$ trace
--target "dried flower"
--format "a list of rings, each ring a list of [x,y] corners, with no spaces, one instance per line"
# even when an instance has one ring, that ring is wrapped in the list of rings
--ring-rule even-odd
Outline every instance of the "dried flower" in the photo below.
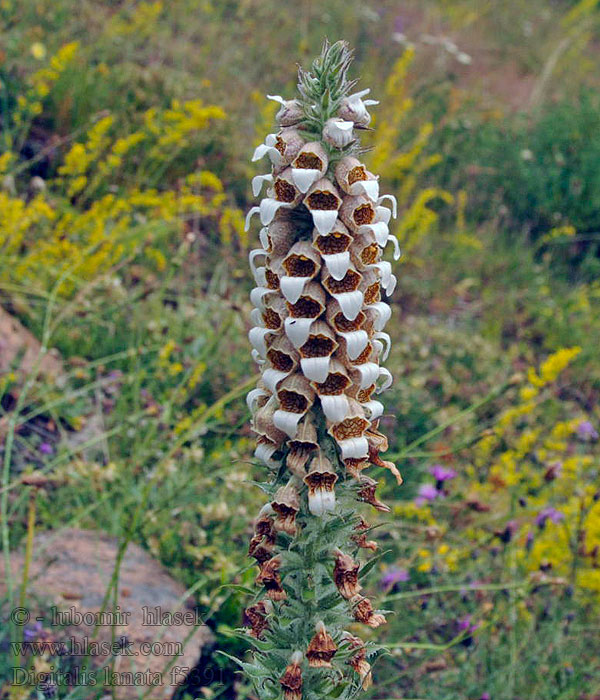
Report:
[[[364,643],[360,638],[348,633],[344,633],[343,639],[348,642],[351,649],[357,649],[357,651],[347,662],[360,677],[363,690],[367,690],[372,684],[372,678],[371,665],[366,661],[367,651]]]
[[[331,660],[337,651],[337,647],[332,638],[328,633],[323,622],[319,621],[316,625],[316,632],[309,644],[306,652],[306,656],[311,667],[316,668],[326,667],[331,668]]]
[[[334,581],[340,593],[345,599],[349,600],[359,593],[362,588],[358,581],[358,573],[360,566],[349,556],[337,550],[336,555],[336,559],[333,574]]]
[[[294,652],[290,659],[290,663],[285,670],[279,681],[283,689],[285,700],[301,700],[302,696],[302,673],[300,665],[302,658],[301,652]]]
[[[244,612],[244,625],[251,627],[251,635],[257,639],[263,639],[263,633],[269,626],[267,620],[267,616],[273,612],[273,604],[267,599],[258,602],[248,607]]]
[[[387,623],[384,615],[374,611],[370,599],[357,595],[349,602],[352,604],[354,613],[355,620],[373,628],[377,628],[381,625]]]

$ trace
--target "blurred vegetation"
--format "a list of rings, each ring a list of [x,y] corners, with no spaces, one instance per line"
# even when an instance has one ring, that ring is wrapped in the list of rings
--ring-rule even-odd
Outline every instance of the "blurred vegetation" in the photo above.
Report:
[[[485,700],[528,698],[591,700],[600,694],[598,632],[600,520],[599,468],[600,324],[599,238],[598,7],[592,0],[542,2],[450,0],[315,3],[267,0],[142,2],[0,1],[0,302],[41,340],[41,353],[58,350],[65,370],[56,381],[14,366],[0,376],[3,477],[0,496],[3,548],[19,548],[26,537],[31,486],[22,485],[23,475],[44,475],[47,484],[36,492],[38,530],[88,526],[140,543],[190,587],[222,650],[244,651],[229,632],[240,624],[245,585],[255,576],[244,554],[252,520],[262,496],[247,483],[258,476],[243,396],[255,380],[246,335],[250,322],[248,250],[256,245],[256,232],[243,233],[243,215],[250,203],[251,151],[272,126],[273,108],[263,94],[287,94],[295,84],[294,65],[316,54],[324,36],[347,39],[356,49],[355,73],[379,100],[365,158],[402,206],[396,232],[404,251],[390,332],[394,345],[387,365],[396,377],[383,418],[393,454],[406,477],[402,489],[384,488],[394,518],[369,519],[380,530],[383,553],[370,591],[395,613],[382,636],[393,650],[376,668],[372,696]],[[207,662],[225,668],[224,685],[188,689],[190,695],[244,697],[249,690],[221,656]],[[10,654],[0,662],[0,696],[26,698],[34,688],[8,689]],[[58,688],[59,697],[96,697],[102,690]]]

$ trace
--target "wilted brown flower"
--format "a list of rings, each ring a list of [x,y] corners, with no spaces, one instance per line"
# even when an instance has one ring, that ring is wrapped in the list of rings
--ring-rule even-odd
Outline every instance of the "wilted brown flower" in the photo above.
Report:
[[[290,535],[295,535],[297,531],[296,516],[299,510],[299,496],[296,488],[291,482],[278,490],[271,505],[277,516],[274,521],[274,526],[276,530],[283,531]]]
[[[343,637],[349,644],[350,648],[358,650],[347,662],[361,678],[363,691],[367,689],[372,685],[372,677],[371,666],[366,660],[367,651],[364,642],[358,637],[346,632]]]
[[[257,639],[262,639],[264,630],[268,629],[267,615],[273,613],[273,606],[270,600],[265,599],[257,602],[244,610],[244,625],[251,628],[250,634]]]
[[[354,561],[350,556],[343,553],[339,550],[335,551],[336,559],[333,574],[334,581],[340,593],[345,599],[349,600],[359,593],[362,588],[358,581],[359,564]]]
[[[374,612],[370,599],[357,595],[349,602],[352,604],[354,616],[356,621],[368,625],[369,627],[376,628],[386,623],[386,619],[383,614]]]
[[[302,696],[302,688],[303,682],[302,677],[302,673],[300,665],[303,655],[299,652],[294,652],[290,659],[290,663],[285,670],[279,681],[282,686],[285,700],[301,700]]]
[[[331,667],[331,660],[337,651],[337,647],[332,638],[327,632],[323,622],[319,621],[316,625],[316,632],[310,642],[306,652],[306,656],[309,662],[309,666],[317,668],[324,667]]]
[[[260,585],[264,585],[267,594],[271,600],[279,601],[286,598],[286,593],[283,589],[281,583],[281,577],[279,571],[281,561],[279,557],[274,557],[262,564],[259,574],[256,579],[256,583]]]

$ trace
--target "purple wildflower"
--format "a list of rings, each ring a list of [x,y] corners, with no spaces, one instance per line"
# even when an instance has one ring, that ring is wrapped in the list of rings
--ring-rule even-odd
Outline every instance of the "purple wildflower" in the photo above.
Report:
[[[427,501],[432,501],[440,497],[443,497],[443,493],[437,489],[435,485],[429,483],[425,483],[420,486],[418,491],[418,495],[414,502],[419,506],[423,506]]]
[[[29,642],[35,641],[41,635],[43,631],[43,627],[40,621],[38,621],[31,625],[25,628],[23,633],[24,641]]]
[[[393,587],[398,583],[409,581],[409,574],[407,570],[399,567],[391,567],[382,574],[380,581],[380,586],[385,589]]]
[[[552,507],[546,507],[539,512],[536,517],[535,520],[536,525],[541,529],[545,526],[546,522],[549,520],[556,524],[560,522],[564,519],[565,514]]]
[[[39,445],[39,452],[45,455],[49,455],[53,454],[53,448],[51,444],[46,442],[44,442]]]
[[[435,478],[437,482],[444,482],[453,479],[457,476],[457,472],[451,468],[447,468],[440,464],[436,464],[431,466],[428,470],[431,475]]]
[[[458,620],[458,629],[461,631],[465,631],[470,634],[477,630],[480,627],[480,623],[472,623],[472,615],[468,615]]]
[[[489,693],[485,692],[480,696],[480,699],[478,700],[491,700],[491,697]]]
[[[583,420],[578,424],[576,428],[577,434],[582,440],[590,441],[594,441],[598,439],[599,435],[598,433],[589,420]]]
[[[533,545],[534,539],[534,534],[532,530],[530,530],[527,534],[525,544],[527,551],[530,551]]]

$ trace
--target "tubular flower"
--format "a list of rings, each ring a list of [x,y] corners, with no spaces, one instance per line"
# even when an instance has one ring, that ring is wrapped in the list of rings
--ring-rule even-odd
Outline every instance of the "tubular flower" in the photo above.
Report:
[[[370,527],[360,515],[361,503],[387,513],[390,509],[375,497],[377,482],[364,473],[371,465],[388,469],[402,483],[397,467],[381,457],[389,445],[378,424],[385,407],[377,398],[391,383],[391,374],[379,364],[389,353],[390,339],[383,329],[392,312],[384,297],[392,293],[397,280],[383,254],[390,240],[399,253],[387,226],[397,207],[393,196],[380,194],[379,180],[360,160],[361,149],[357,136],[371,121],[366,107],[377,102],[362,99],[368,91],[350,94],[355,82],[346,78],[352,54],[343,42],[325,46],[309,71],[299,70],[299,95],[290,99],[268,96],[281,105],[276,117],[279,129],[256,148],[253,160],[269,157],[271,172],[254,177],[251,189],[257,198],[266,187],[262,201],[248,212],[247,228],[258,213],[260,246],[250,252],[250,264],[256,285],[249,296],[254,307],[249,338],[262,378],[246,399],[257,440],[255,458],[269,468],[271,481],[260,485],[269,496],[255,523],[248,553],[257,561],[259,596],[245,611],[244,621],[255,647],[254,662],[241,664],[253,680],[260,700],[277,700],[282,688],[285,699],[350,697],[371,684],[370,658],[379,652],[345,630],[357,622],[373,629],[386,621],[382,611],[374,611],[359,582],[360,552],[376,551],[378,544],[365,538]]]

